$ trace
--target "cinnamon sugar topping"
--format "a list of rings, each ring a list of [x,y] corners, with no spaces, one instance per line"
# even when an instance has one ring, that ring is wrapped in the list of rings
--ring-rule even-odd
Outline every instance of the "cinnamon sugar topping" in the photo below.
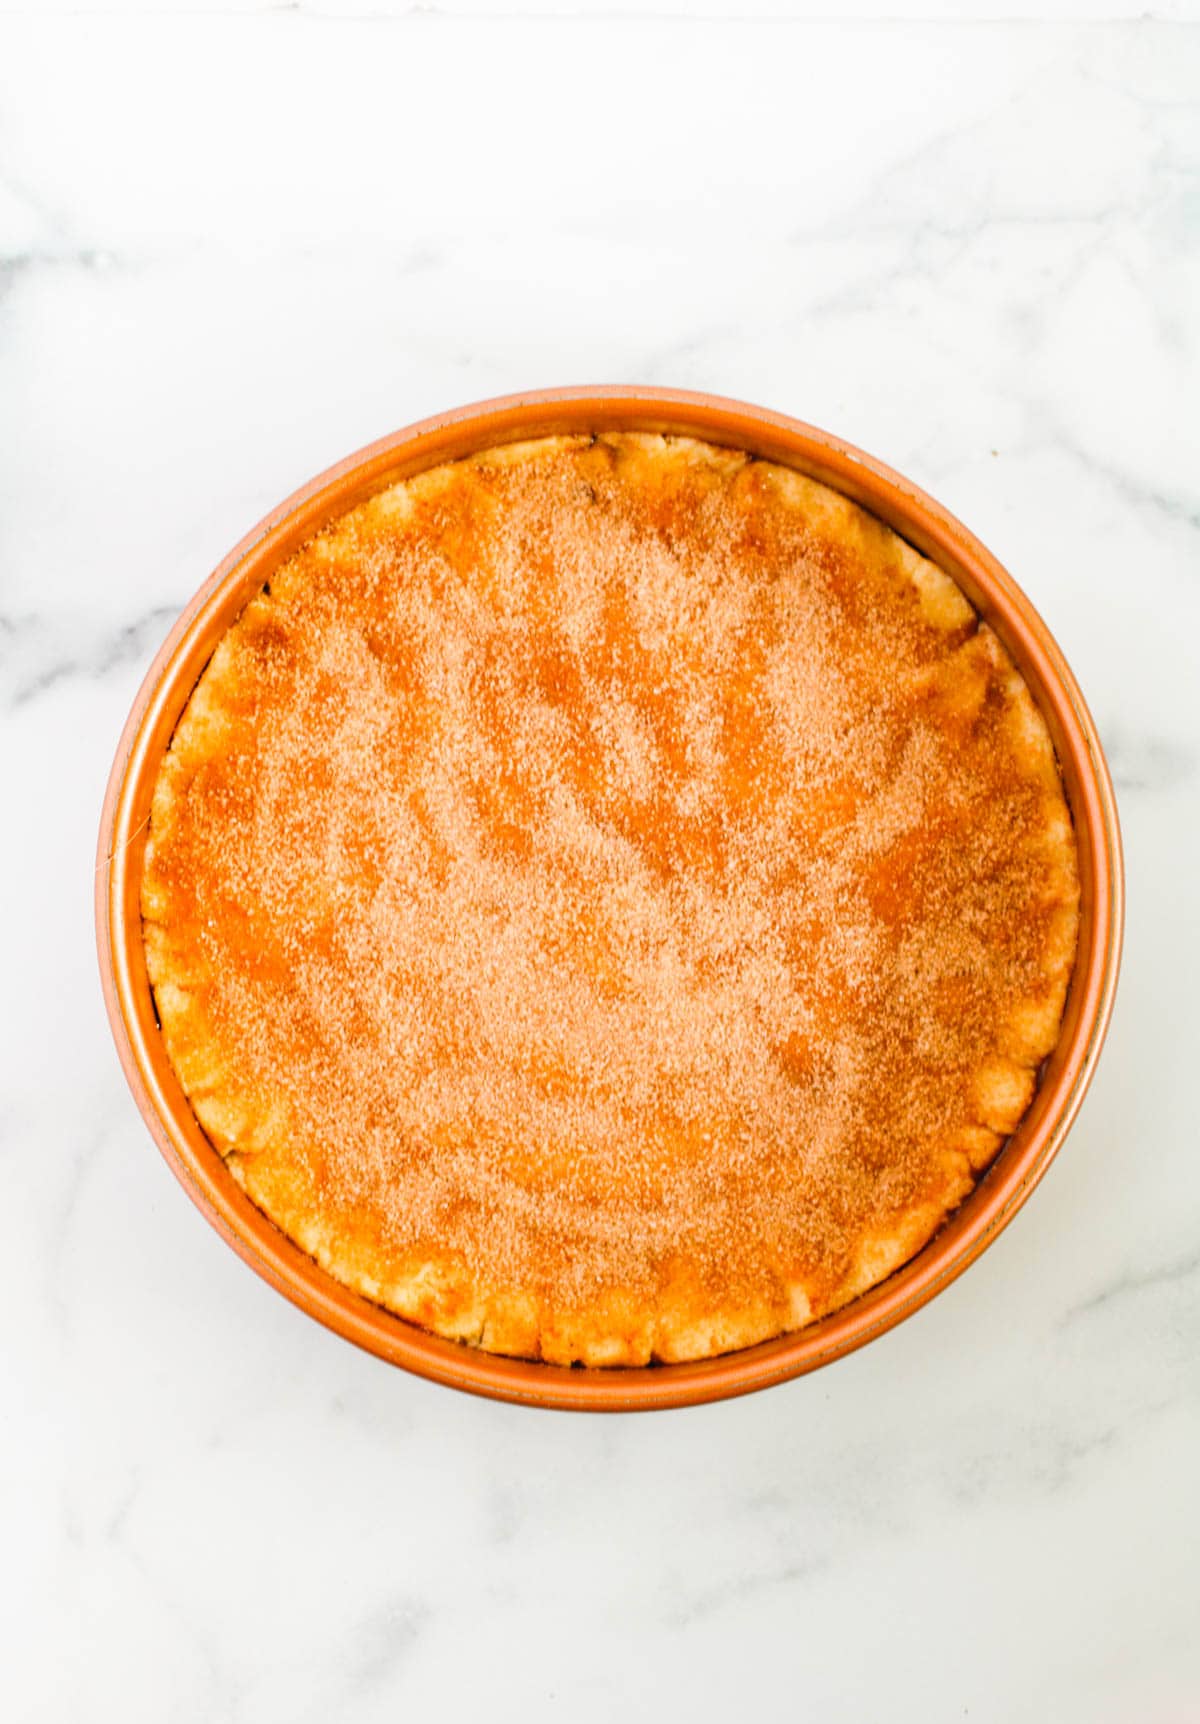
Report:
[[[180,973],[226,1076],[208,1122],[263,1203],[359,1238],[381,1288],[425,1263],[448,1264],[471,1285],[574,1311],[613,1294],[650,1304],[683,1275],[706,1311],[746,1300],[781,1310],[797,1284],[814,1312],[844,1296],[859,1244],[925,1204],[944,1212],[970,1184],[969,1133],[1000,1142],[977,1083],[1018,1009],[1045,1002],[1054,1037],[1066,974],[1046,976],[1056,917],[1074,889],[1044,831],[1062,796],[1043,731],[1032,768],[1011,715],[1034,710],[1002,650],[946,580],[853,506],[781,470],[680,440],[557,439],[439,469],[359,508],[295,555],[231,630],[200,687],[222,717],[221,745],[207,752],[192,711],[180,723],[147,866],[147,923],[165,931],[158,976]]]

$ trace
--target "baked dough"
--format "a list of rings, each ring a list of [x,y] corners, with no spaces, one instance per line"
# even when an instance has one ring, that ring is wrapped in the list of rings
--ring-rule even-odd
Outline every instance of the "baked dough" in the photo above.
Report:
[[[850,1301],[908,1260],[962,1200],[1024,1114],[1058,1034],[1077,941],[1078,887],[1074,835],[1046,725],[1002,645],[947,576],[853,502],[783,467],[685,438],[630,434],[545,439],[491,450],[394,485],[335,521],[280,566],[219,643],[178,724],[157,780],[141,888],[147,964],[167,1053],[201,1125],[255,1204],[339,1281],[429,1330],[500,1353],[604,1367],[704,1358],[798,1327]]]

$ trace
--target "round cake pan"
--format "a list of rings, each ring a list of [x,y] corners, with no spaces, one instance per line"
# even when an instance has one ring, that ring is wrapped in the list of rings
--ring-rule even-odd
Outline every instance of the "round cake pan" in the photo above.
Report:
[[[626,1411],[677,1406],[746,1393],[815,1369],[886,1332],[954,1280],[1013,1217],[1042,1177],[1077,1115],[1100,1052],[1116,989],[1123,919],[1123,872],[1115,798],[1097,732],[1071,671],[1045,624],[1010,575],[951,514],[905,479],[836,437],[776,413],[697,393],[630,387],[543,390],[461,408],[388,436],[331,468],[288,498],[234,548],[184,610],[151,664],[120,739],[103,808],[96,875],[96,924],[104,996],[121,1064],[151,1134],[195,1205],[252,1268],[312,1317],[384,1359],[447,1385],[509,1401],[569,1409]],[[144,960],[138,895],[155,773],[179,717],[218,640],[280,562],[329,520],[393,481],[485,447],[537,436],[617,429],[692,435],[783,463],[842,492],[878,516],[953,577],[1007,646],[1047,720],[1056,747],[1078,840],[1082,893],[1078,955],[1059,1044],[1045,1066],[1032,1107],[971,1196],[913,1260],[849,1307],[796,1333],[702,1362],[614,1370],[570,1369],[494,1356],[429,1334],[339,1285],[247,1199],[202,1131],[170,1066],[159,1030]]]

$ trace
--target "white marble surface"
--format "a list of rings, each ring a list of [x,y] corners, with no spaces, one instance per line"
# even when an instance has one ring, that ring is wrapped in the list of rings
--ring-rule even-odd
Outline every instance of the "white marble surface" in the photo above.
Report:
[[[780,1716],[835,1724],[1182,1721],[1200,1719],[1200,1161],[1196,1146],[1200,456],[1200,28],[1166,21],[1018,23],[788,22],[768,3],[757,18],[550,17],[544,0],[520,18],[233,7],[220,15],[0,17],[0,751],[5,817],[0,1110],[3,1712],[18,1720],[572,1719]],[[91,931],[92,849],[103,783],[126,707],[169,619],[237,536],[293,486],[344,452],[430,411],[511,388],[613,379],[712,388],[833,427],[913,475],[973,525],[1033,594],[1078,670],[1112,755],[1128,846],[1130,909],[1123,985],[1103,1067],[1070,1143],[1024,1214],[965,1278],[892,1336],[816,1376],[725,1406],[636,1419],[541,1415],[476,1402],[396,1373],[319,1329],[257,1281],[200,1221],[152,1148],[118,1072],[99,998]]]

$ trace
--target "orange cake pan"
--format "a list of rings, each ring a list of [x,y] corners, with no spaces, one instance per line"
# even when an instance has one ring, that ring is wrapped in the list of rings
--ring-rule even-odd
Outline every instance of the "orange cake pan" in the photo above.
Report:
[[[1123,871],[1116,805],[1096,728],[1069,667],[1044,622],[1014,580],[967,529],[935,501],[888,467],[826,432],[770,411],[702,394],[630,386],[542,390],[458,409],[392,434],[337,464],[286,499],[232,550],[184,610],[151,664],[120,738],[103,808],[96,875],[96,928],[104,997],[123,1070],[150,1132],[192,1201],[250,1266],[309,1315],[383,1359],[445,1384],[504,1400],[561,1408],[622,1411],[679,1406],[745,1393],[815,1369],[885,1333],[961,1274],[1028,1199],[1074,1122],[1098,1059],[1113,1005],[1123,926]],[[323,1271],[250,1202],[204,1134],[167,1059],[146,971],[139,904],[146,834],[158,765],[194,686],[222,635],[283,559],[330,520],[396,480],[490,446],[533,437],[615,430],[688,434],[781,463],[840,491],[876,515],[952,576],[1007,647],[1043,713],[1057,750],[1077,838],[1081,884],[1080,944],[1061,1034],[1025,1119],[962,1207],[909,1263],[850,1305],[809,1327],[745,1350],[693,1363],[607,1370],[562,1367],[496,1356],[430,1334],[350,1291]]]

